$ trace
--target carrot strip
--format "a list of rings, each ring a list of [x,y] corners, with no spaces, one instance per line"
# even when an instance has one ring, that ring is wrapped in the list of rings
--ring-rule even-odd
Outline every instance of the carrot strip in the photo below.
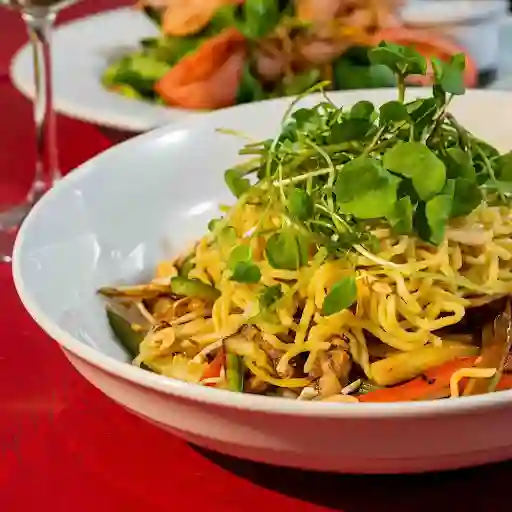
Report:
[[[496,388],[497,391],[502,391],[510,389],[512,389],[512,373],[503,373],[501,377],[499,382]]]
[[[450,379],[454,372],[462,368],[472,367],[476,361],[476,357],[469,357],[451,361],[440,366],[427,371],[421,376],[401,385],[382,389],[367,393],[358,397],[360,402],[391,402],[410,401],[431,400],[446,397],[450,395]]]
[[[225,356],[223,351],[221,350],[212,361],[208,365],[205,369],[202,376],[201,380],[204,380],[212,378],[216,378],[220,376],[221,370],[224,365],[225,361]]]

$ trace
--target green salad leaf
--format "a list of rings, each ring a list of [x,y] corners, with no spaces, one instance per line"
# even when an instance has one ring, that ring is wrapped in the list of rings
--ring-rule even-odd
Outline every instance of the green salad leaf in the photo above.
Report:
[[[335,283],[325,298],[322,307],[322,315],[329,316],[344,310],[351,306],[357,299],[357,288],[354,276],[347,276]]]
[[[288,196],[288,201],[287,205],[288,209],[292,216],[298,219],[303,221],[311,218],[313,214],[314,206],[313,200],[311,196],[305,190],[298,188],[294,188]]]
[[[267,309],[272,308],[282,297],[284,295],[280,284],[268,287],[266,287],[260,295],[259,299],[260,309]]]
[[[274,234],[268,239],[266,244],[265,253],[267,260],[272,267],[277,269],[292,270],[296,270],[307,263],[308,257],[307,251],[308,251],[307,243],[300,234],[290,230],[285,230]]]
[[[420,142],[410,141],[405,142],[400,141],[386,152],[383,157],[383,164],[388,170],[411,179],[414,187],[420,198],[424,200],[428,200],[441,191],[444,186],[446,179],[446,169],[444,163],[424,144]]]
[[[448,194],[440,194],[427,202],[425,212],[429,230],[430,232],[429,241],[436,245],[440,244],[444,238],[447,222],[450,216],[452,205],[452,197]]]
[[[259,282],[261,278],[261,272],[258,266],[253,263],[251,248],[247,245],[237,245],[232,250],[229,257],[227,267],[231,272],[231,280],[248,284],[254,284]]]
[[[261,218],[251,236],[262,236],[265,241],[265,257],[271,268],[296,271],[321,252],[327,258],[341,258],[354,251],[364,255],[378,250],[378,242],[372,234],[375,228],[389,227],[395,233],[418,237],[428,243],[437,245],[443,242],[448,224],[453,218],[469,215],[484,201],[494,205],[509,204],[512,193],[512,152],[502,155],[491,145],[482,141],[460,124],[449,111],[450,103],[454,96],[463,93],[465,58],[456,54],[448,63],[433,60],[434,80],[431,95],[407,101],[405,97],[406,77],[427,72],[426,59],[412,49],[392,44],[382,43],[373,50],[362,49],[351,56],[358,66],[366,59],[371,65],[384,67],[395,77],[398,97],[379,106],[364,99],[351,106],[338,106],[325,95],[313,106],[297,105],[307,93],[316,91],[319,86],[315,86],[292,102],[284,117],[281,128],[274,138],[249,144],[240,152],[246,157],[253,157],[258,163],[249,169],[246,164],[226,171],[226,180],[233,193],[243,201],[261,205]],[[324,305],[324,314],[332,314],[353,304],[355,283],[348,279],[339,283],[330,290]],[[238,268],[240,279],[256,282],[257,272],[251,259],[239,257]],[[269,287],[261,291],[260,304],[263,310],[281,298],[282,289]],[[249,174],[255,174],[255,181],[249,180]]]
[[[225,181],[228,186],[233,194],[237,197],[241,196],[249,190],[251,186],[249,179],[243,177],[243,174],[234,169],[230,169],[225,172]]]

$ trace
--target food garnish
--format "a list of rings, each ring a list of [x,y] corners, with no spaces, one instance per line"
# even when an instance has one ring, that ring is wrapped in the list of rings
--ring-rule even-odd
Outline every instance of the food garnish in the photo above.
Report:
[[[465,55],[455,55],[447,62],[426,59],[411,48],[383,42],[369,53],[370,60],[393,73],[397,86],[396,98],[378,106],[364,99],[350,106],[336,106],[324,91],[325,83],[314,85],[307,93],[321,91],[319,103],[310,108],[301,107],[303,94],[290,103],[277,136],[260,142],[248,142],[240,152],[246,160],[225,172],[225,181],[237,201],[209,224],[209,233],[181,258],[159,264],[154,281],[137,286],[107,287],[99,290],[108,300],[108,317],[114,332],[137,363],[163,375],[202,385],[240,392],[335,403],[428,400],[487,393],[512,388],[511,360],[512,224],[512,153],[503,154],[460,124],[450,111],[451,102],[464,93]],[[407,86],[410,76],[424,76],[430,67],[435,71],[431,95],[411,100]]]

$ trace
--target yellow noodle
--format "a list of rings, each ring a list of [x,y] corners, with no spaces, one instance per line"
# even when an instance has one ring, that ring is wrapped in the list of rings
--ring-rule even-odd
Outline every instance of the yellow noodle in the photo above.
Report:
[[[238,332],[244,325],[253,324],[261,331],[263,339],[281,355],[277,370],[285,370],[291,359],[301,353],[307,353],[306,373],[314,367],[319,355],[342,343],[347,347],[354,361],[371,377],[370,357],[367,342],[372,336],[388,347],[387,354],[409,352],[432,346],[446,346],[435,331],[461,322],[469,307],[479,305],[512,292],[512,216],[509,209],[483,205],[465,219],[456,219],[450,227],[446,240],[436,248],[411,236],[396,236],[385,226],[374,226],[373,235],[380,240],[381,249],[374,254],[363,248],[349,258],[327,261],[325,252],[311,257],[309,263],[298,270],[280,270],[272,268],[265,258],[265,235],[254,234],[256,228],[263,230],[280,228],[281,216],[277,211],[263,211],[260,207],[239,202],[228,214],[227,221],[237,234],[234,240],[214,242],[212,236],[205,237],[193,248],[194,267],[189,276],[214,285],[220,292],[209,317],[209,305],[202,318],[190,317],[190,321],[173,327],[173,334],[158,345],[149,346],[144,341],[140,360],[153,359],[183,341],[193,342],[186,350],[207,354],[209,345]],[[251,285],[231,281],[226,272],[226,261],[232,248],[241,242],[250,244],[253,260],[261,270],[261,284]],[[357,300],[354,307],[327,317],[322,314],[323,303],[332,286],[344,276],[356,274]],[[279,379],[249,360],[248,367],[252,373],[270,384],[281,387],[305,387],[311,379]],[[284,295],[268,315],[260,311],[259,299],[262,284],[266,286],[280,285]],[[159,265],[156,276],[165,277],[176,274],[173,262],[165,261]],[[468,376],[466,369],[452,378],[453,386],[452,393],[457,393],[459,379]]]
[[[464,378],[489,378],[493,377],[496,373],[496,368],[461,368],[453,373],[450,379],[450,389],[451,397],[460,397],[459,385],[460,381]]]

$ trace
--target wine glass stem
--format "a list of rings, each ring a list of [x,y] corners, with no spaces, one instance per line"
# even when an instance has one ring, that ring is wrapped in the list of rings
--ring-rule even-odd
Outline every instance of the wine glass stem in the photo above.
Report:
[[[59,168],[56,134],[55,115],[53,108],[52,73],[50,42],[52,28],[55,20],[56,14],[45,10],[41,12],[26,12],[22,14],[26,23],[33,51],[35,88],[34,111],[34,116],[36,132],[36,162],[35,177],[28,198],[31,202],[37,201],[61,176]]]

